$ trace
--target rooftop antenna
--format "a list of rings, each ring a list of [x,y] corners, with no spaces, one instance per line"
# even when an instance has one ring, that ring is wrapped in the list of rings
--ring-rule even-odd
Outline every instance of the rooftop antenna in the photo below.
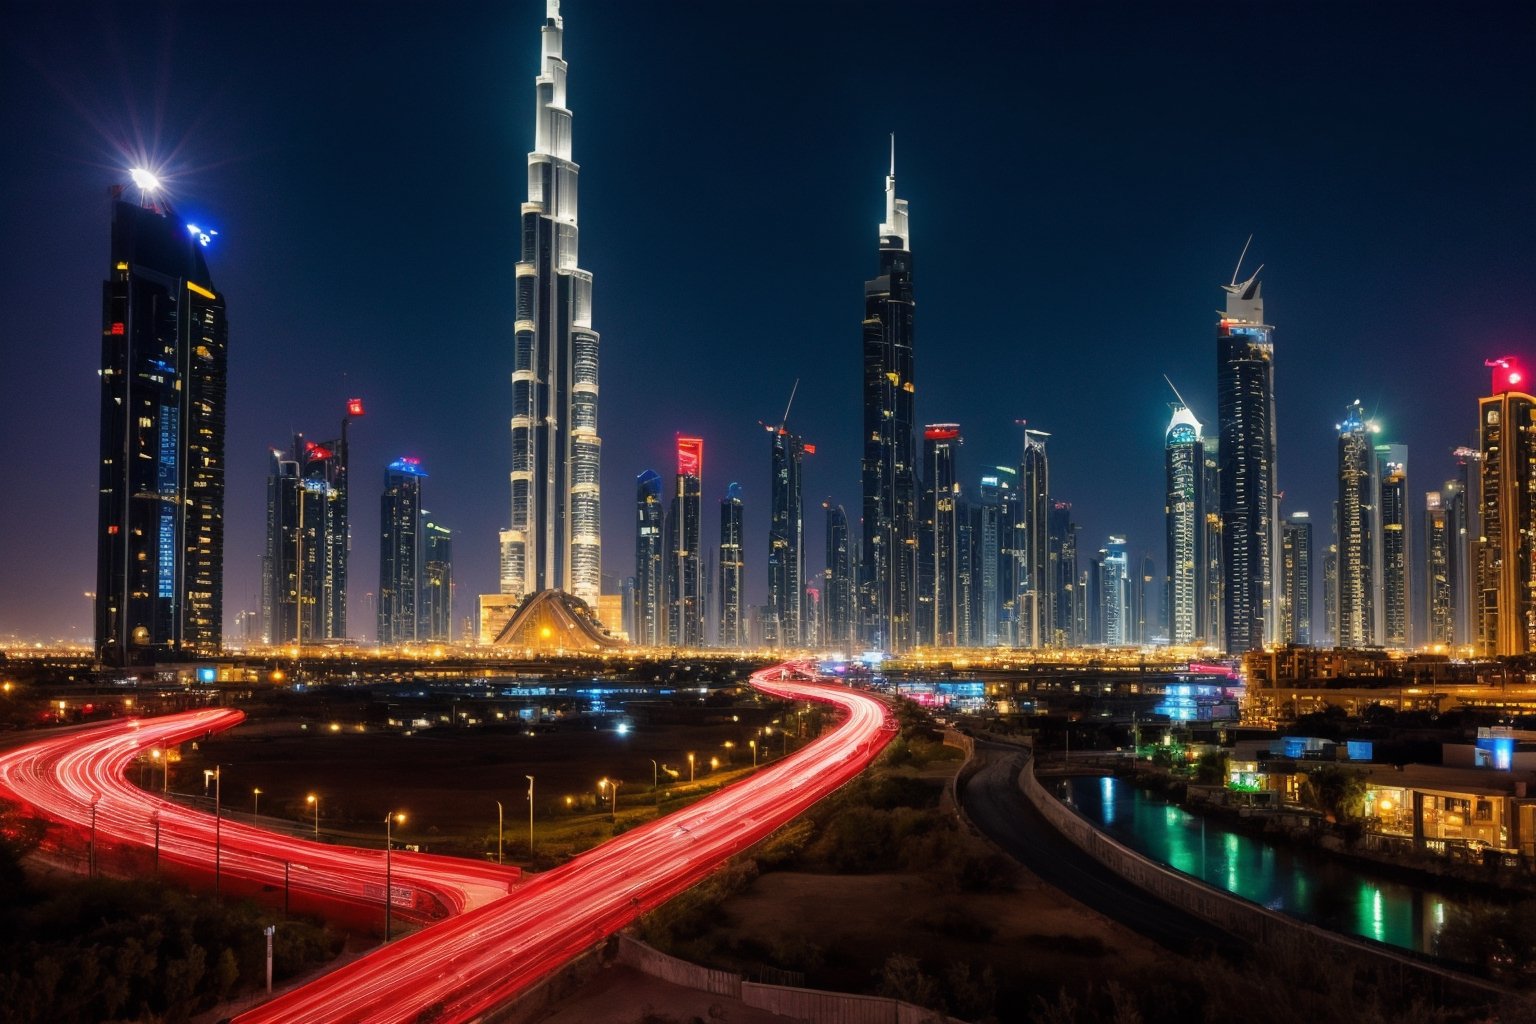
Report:
[[[797,378],[793,385],[785,411],[780,423],[777,427],[759,420],[759,423],[770,433],[785,433],[787,428],[787,422],[798,387],[799,379]]]
[[[893,131],[890,135],[890,176],[894,178],[895,174],[895,135]]]
[[[1243,248],[1231,279],[1231,285],[1236,286],[1241,267],[1251,243],[1253,235],[1250,234]]]
[[[1186,408],[1190,408],[1176,388],[1172,383],[1168,375],[1164,374],[1163,377],[1175,396],[1180,406]]]

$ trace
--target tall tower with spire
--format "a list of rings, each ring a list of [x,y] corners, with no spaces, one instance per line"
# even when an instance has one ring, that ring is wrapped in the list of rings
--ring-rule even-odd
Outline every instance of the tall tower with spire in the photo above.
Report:
[[[528,198],[521,208],[521,260],[517,263],[512,416],[511,512],[508,529],[501,534],[501,580],[503,593],[520,596],[546,590],[566,591],[596,609],[600,590],[600,439],[597,433],[599,336],[592,326],[592,274],[578,266],[577,165],[572,159],[572,114],[566,104],[567,64],[562,55],[563,29],[558,0],[547,0],[540,71],[536,78],[536,128],[534,148],[528,155]]]
[[[916,454],[914,430],[913,330],[914,304],[907,202],[896,196],[895,143],[892,135],[890,172],[885,178],[885,218],[879,228],[878,275],[865,284],[865,316],[862,327],[863,379],[862,531],[860,613],[863,640],[874,648],[901,652],[914,644],[917,563]]]
[[[1241,257],[1230,284],[1221,286],[1227,297],[1217,327],[1217,373],[1220,518],[1222,554],[1224,650],[1233,655],[1257,649],[1274,640],[1277,630],[1273,564],[1278,545],[1273,328],[1264,321],[1259,269],[1239,284]]]

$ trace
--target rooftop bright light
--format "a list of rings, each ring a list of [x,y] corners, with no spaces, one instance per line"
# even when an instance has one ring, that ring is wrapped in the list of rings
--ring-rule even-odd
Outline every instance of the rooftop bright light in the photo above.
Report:
[[[144,168],[133,168],[130,173],[133,182],[141,191],[159,191],[161,184],[156,175]]]

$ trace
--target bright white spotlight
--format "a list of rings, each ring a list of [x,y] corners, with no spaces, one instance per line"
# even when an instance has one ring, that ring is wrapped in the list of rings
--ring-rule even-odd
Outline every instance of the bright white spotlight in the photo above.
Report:
[[[142,192],[151,192],[158,191],[161,186],[159,179],[151,172],[142,168],[133,168],[130,173],[133,182]]]

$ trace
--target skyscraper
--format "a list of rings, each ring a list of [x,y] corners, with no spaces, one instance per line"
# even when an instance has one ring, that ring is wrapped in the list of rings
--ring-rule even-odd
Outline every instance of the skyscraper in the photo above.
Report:
[[[1410,646],[1412,621],[1411,608],[1412,596],[1409,559],[1409,498],[1407,482],[1407,446],[1402,444],[1377,444],[1375,448],[1378,486],[1378,517],[1380,525],[1381,630],[1380,642],[1388,648],[1405,649]]]
[[[452,592],[453,587],[451,530],[429,520],[423,525],[421,542],[422,560],[420,609],[421,615],[420,638],[427,641],[445,643],[453,641]]]
[[[1057,500],[1052,502],[1048,523],[1050,569],[1048,583],[1053,592],[1054,634],[1053,645],[1059,647],[1073,647],[1081,642],[1076,612],[1079,604],[1078,589],[1077,527],[1072,521],[1072,508],[1071,503]]]
[[[1046,443],[1049,433],[1026,428],[1019,474],[1019,493],[1021,514],[1021,577],[1017,582],[1018,633],[1015,640],[1019,646],[1038,648],[1048,646],[1052,641],[1053,605],[1054,593],[1048,581],[1049,543],[1048,537],[1049,499],[1049,476]]]
[[[666,638],[665,616],[664,517],[661,495],[662,478],[653,470],[646,470],[636,478],[637,531],[636,535],[634,617],[630,629],[631,641],[638,646],[660,646]]]
[[[600,440],[597,433],[599,334],[592,329],[592,274],[578,266],[577,165],[572,159],[572,115],[566,100],[567,64],[562,55],[563,24],[557,0],[547,0],[540,71],[536,79],[536,129],[533,151],[528,154],[528,200],[521,207],[521,258],[516,267],[516,310],[513,373],[511,508],[509,529],[501,535],[502,592],[521,596],[550,588],[570,593],[596,610],[600,592]]]
[[[720,534],[719,557],[720,587],[719,645],[729,648],[744,647],[747,640],[743,583],[744,579],[744,531],[743,502],[740,484],[733,482],[729,486],[720,504]]]
[[[667,620],[667,642],[674,647],[698,647],[704,644],[704,622],[701,538],[702,439],[678,436],[677,441],[677,471],[672,502],[666,520],[665,554]]]
[[[825,540],[826,550],[822,605],[826,625],[822,635],[823,643],[837,650],[851,650],[854,600],[854,583],[851,559],[848,520],[844,508],[828,500],[822,506],[826,513]]]
[[[1166,495],[1165,503],[1167,576],[1170,644],[1188,645],[1204,640],[1204,565],[1205,515],[1203,473],[1205,454],[1200,424],[1188,407],[1179,401],[1166,430],[1164,452]]]
[[[863,638],[872,648],[903,651],[914,643],[917,543],[914,415],[912,254],[910,250],[907,201],[896,198],[893,138],[891,168],[885,182],[886,212],[879,230],[879,273],[865,285],[865,318],[863,322],[863,404],[861,610]]]
[[[1000,530],[999,521],[1002,502],[1002,482],[997,475],[982,476],[980,483],[980,499],[975,508],[977,561],[976,576],[978,593],[976,615],[978,622],[977,641],[982,646],[996,646],[999,638],[999,594],[998,590],[1000,549]]]
[[[1455,593],[1450,570],[1453,539],[1450,513],[1441,491],[1429,491],[1425,497],[1425,541],[1424,545],[1425,611],[1425,638],[1428,644],[1450,646],[1456,643]]]
[[[377,606],[378,640],[381,645],[414,642],[418,637],[419,544],[421,511],[421,482],[427,475],[416,458],[400,458],[389,464],[385,473],[383,493],[381,497],[379,594]]]
[[[224,298],[215,291],[200,245],[165,204],[152,201],[154,181],[142,171],[135,171],[143,205],[113,201],[109,269],[103,288],[98,532],[94,627],[96,657],[107,664],[120,666],[216,655],[222,643],[224,469],[227,369],[227,328]]]
[[[1471,474],[1469,463],[1480,460],[1482,454],[1475,449],[1464,447],[1456,450],[1456,476],[1445,484],[1442,492],[1447,514],[1450,537],[1447,562],[1454,621],[1454,643],[1459,646],[1472,645],[1476,636],[1475,619],[1479,529],[1476,518],[1480,504],[1473,496],[1472,485],[1480,482],[1480,474]]]
[[[1479,448],[1481,455],[1481,540],[1478,565],[1477,652],[1484,655],[1504,656],[1524,654],[1536,648],[1536,547],[1530,540],[1536,533],[1536,399],[1524,389],[1528,379],[1524,368],[1510,357],[1491,361],[1493,369],[1491,395],[1479,399]]]
[[[956,450],[960,444],[960,427],[956,424],[930,424],[924,430],[922,528],[918,541],[919,555],[917,601],[919,616],[916,635],[918,642],[927,645],[954,646],[956,641],[957,530],[956,511]]]
[[[1265,324],[1257,270],[1248,280],[1224,285],[1226,305],[1217,327],[1217,379],[1219,436],[1224,648],[1231,655],[1261,648],[1274,635],[1273,552],[1277,542],[1275,404],[1272,326]]]
[[[1346,419],[1339,425],[1337,530],[1339,542],[1338,567],[1338,620],[1334,640],[1340,647],[1368,647],[1380,643],[1380,631],[1378,593],[1380,589],[1378,484],[1377,467],[1371,435],[1372,424],[1365,418],[1358,400],[1350,406]]]
[[[1131,610],[1129,598],[1130,577],[1127,545],[1124,537],[1111,536],[1100,554],[1100,585],[1102,642],[1111,647],[1132,643],[1130,618]]]
[[[771,500],[768,563],[769,603],[771,614],[777,621],[779,644],[796,648],[805,642],[802,626],[805,604],[805,559],[803,536],[802,465],[804,456],[815,450],[782,424],[772,429],[771,464]]]
[[[266,548],[263,560],[263,635],[269,643],[304,643],[346,637],[346,587],[349,551],[345,430],[340,438],[315,443],[295,434],[289,458],[274,449],[268,479]]]
[[[1299,511],[1291,514],[1282,525],[1280,568],[1281,581],[1280,614],[1278,642],[1284,644],[1312,645],[1312,595],[1311,586],[1312,526],[1308,512]]]

